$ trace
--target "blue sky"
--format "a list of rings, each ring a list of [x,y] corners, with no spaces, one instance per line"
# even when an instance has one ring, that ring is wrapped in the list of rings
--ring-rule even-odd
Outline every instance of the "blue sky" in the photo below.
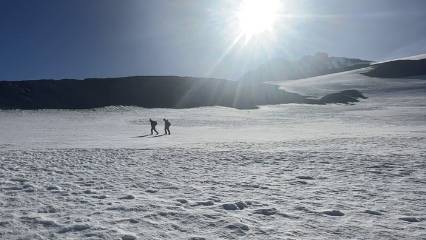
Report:
[[[0,80],[81,78],[92,77],[107,77],[137,75],[175,75],[213,77],[236,79],[245,72],[270,59],[277,58],[295,58],[321,51],[331,55],[361,58],[371,60],[381,60],[418,54],[426,52],[426,1],[420,0],[283,0],[281,12],[286,17],[276,22],[273,34],[258,36],[248,42],[242,41],[235,43],[236,33],[238,29],[232,18],[239,5],[237,0],[35,0],[0,0]]]

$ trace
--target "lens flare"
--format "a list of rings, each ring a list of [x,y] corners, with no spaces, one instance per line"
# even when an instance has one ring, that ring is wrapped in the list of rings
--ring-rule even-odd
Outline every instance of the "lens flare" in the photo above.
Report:
[[[256,35],[266,32],[271,32],[274,30],[274,26],[279,16],[278,12],[280,8],[280,0],[242,0],[241,4],[237,13],[237,17],[239,24],[241,34],[248,38],[248,39]]]

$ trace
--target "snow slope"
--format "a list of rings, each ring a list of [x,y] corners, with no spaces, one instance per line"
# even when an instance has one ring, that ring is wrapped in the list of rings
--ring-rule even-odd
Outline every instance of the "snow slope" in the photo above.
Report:
[[[426,239],[426,161],[426,108],[426,79],[377,79],[365,77],[356,71],[280,83],[286,90],[319,96],[337,89],[360,89],[370,98],[355,105],[288,105],[266,106],[256,110],[239,110],[217,107],[178,110],[166,109],[147,109],[132,107],[116,107],[79,111],[46,110],[42,111],[0,111],[0,239],[291,239]],[[159,120],[166,116],[172,123],[172,136],[149,136],[148,117]]]
[[[387,62],[398,60],[417,60],[426,59],[426,52],[425,54],[421,54],[407,57],[395,59],[383,61],[376,62],[375,64]]]
[[[275,84],[280,85],[282,89],[299,93],[316,96],[322,96],[320,95],[331,93],[338,90],[352,89],[356,89],[368,95],[368,94],[381,98],[388,93],[393,95],[401,93],[410,97],[413,95],[424,95],[426,88],[426,77],[422,76],[409,78],[374,78],[363,75],[362,73],[368,72],[369,68],[364,68],[351,71],[332,74],[298,80],[283,81]],[[394,104],[398,104],[396,99]]]

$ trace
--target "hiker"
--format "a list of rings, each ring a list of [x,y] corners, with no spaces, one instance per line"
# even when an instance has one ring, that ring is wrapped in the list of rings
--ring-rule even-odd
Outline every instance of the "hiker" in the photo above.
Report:
[[[151,118],[149,119],[151,126],[151,135],[153,135],[153,132],[156,132],[157,136],[159,134],[157,130],[156,129],[157,122],[152,120]]]
[[[169,120],[164,118],[163,120],[164,122],[164,131],[165,133],[163,134],[168,135],[166,134],[170,135],[170,131],[169,126],[170,128],[171,124]]]

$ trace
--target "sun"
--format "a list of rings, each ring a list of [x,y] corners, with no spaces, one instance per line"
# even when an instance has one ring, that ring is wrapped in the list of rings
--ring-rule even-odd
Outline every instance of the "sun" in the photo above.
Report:
[[[246,39],[249,39],[256,35],[266,32],[272,32],[278,18],[278,12],[280,8],[280,0],[242,0],[236,15],[239,23],[240,33],[246,37]]]

